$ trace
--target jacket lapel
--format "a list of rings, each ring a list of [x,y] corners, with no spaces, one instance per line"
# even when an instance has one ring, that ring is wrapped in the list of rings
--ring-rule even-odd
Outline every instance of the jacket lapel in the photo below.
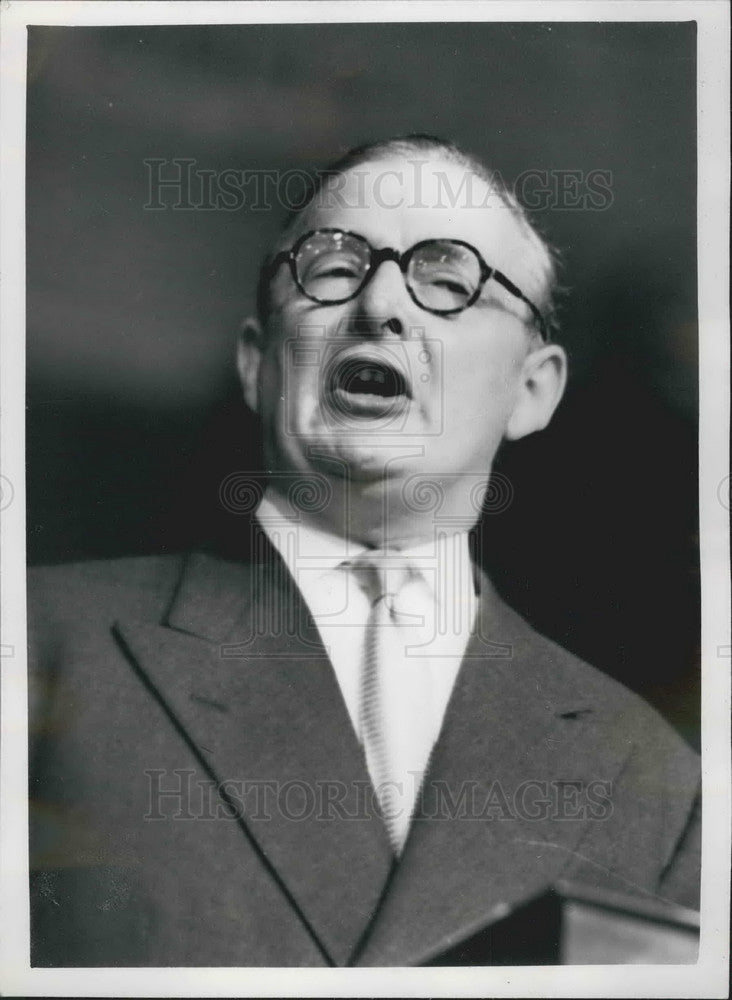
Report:
[[[489,582],[483,578],[478,622],[458,677],[424,787],[420,810],[377,917],[355,962],[360,965],[407,965],[425,963],[507,915],[514,907],[548,888],[559,876],[592,820],[584,794],[591,781],[612,781],[630,750],[612,751],[595,732],[592,694],[579,689],[569,692],[559,679],[556,660],[567,654],[540,638],[498,598]],[[560,823],[558,812],[568,816]]]
[[[117,622],[117,634],[129,655],[207,771],[229,794],[229,804],[241,814],[243,828],[331,964],[345,965],[376,906],[393,861],[382,822],[367,807],[371,787],[362,750],[356,738],[334,674],[314,624],[286,568],[261,532],[255,533],[255,557],[241,563],[205,556],[190,557],[166,623]]]

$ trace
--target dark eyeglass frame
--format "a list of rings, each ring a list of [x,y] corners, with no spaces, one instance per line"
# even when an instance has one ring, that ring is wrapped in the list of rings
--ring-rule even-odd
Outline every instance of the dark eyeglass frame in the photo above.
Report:
[[[368,284],[381,264],[387,261],[394,261],[400,267],[408,293],[418,307],[436,315],[445,316],[462,312],[477,301],[487,281],[492,278],[511,294],[529,307],[542,337],[545,341],[549,340],[547,324],[540,310],[521,291],[513,282],[500,271],[489,266],[475,247],[463,240],[437,237],[420,241],[404,252],[388,247],[375,249],[366,238],[355,232],[334,227],[326,227],[309,231],[300,236],[291,248],[277,252],[269,266],[270,280],[282,264],[287,263],[294,282],[302,294],[310,300],[323,305],[343,304],[356,298]],[[424,246],[435,243],[446,243],[466,248],[474,254],[480,266],[480,280],[475,290],[463,305],[448,309],[439,309],[426,306],[418,300],[407,279],[407,271],[413,255]],[[306,291],[300,280],[297,269],[297,254],[306,241],[322,233],[336,233],[356,239],[365,245],[369,254],[367,267],[360,285],[349,295],[338,299],[321,299]]]

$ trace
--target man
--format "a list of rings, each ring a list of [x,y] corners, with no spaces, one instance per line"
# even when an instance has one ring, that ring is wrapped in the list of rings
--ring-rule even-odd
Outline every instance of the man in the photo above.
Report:
[[[245,400],[261,421],[267,485],[249,536],[235,541],[236,553],[134,559],[42,571],[33,579],[30,635],[38,720],[31,764],[33,963],[41,965],[404,965],[440,961],[561,879],[695,907],[698,880],[697,759],[646,703],[536,633],[504,604],[470,558],[469,533],[478,523],[498,446],[546,427],[565,389],[566,355],[550,338],[553,256],[496,177],[452,145],[425,136],[356,149],[332,169],[285,230],[261,272],[259,317],[244,325],[238,363]],[[249,474],[237,486],[256,495],[262,479]]]

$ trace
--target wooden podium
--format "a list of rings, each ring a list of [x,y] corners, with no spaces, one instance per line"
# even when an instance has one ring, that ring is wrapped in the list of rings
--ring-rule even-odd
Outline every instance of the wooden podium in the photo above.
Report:
[[[519,906],[506,916],[425,963],[429,966],[486,966],[632,964],[694,964],[698,958],[699,915],[694,911],[658,901],[616,893],[579,883],[561,882]]]

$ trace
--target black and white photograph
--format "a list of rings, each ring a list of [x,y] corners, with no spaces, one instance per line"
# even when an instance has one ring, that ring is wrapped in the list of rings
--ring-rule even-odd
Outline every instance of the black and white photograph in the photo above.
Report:
[[[166,995],[654,996],[726,996],[729,961],[729,116],[729,11],[724,3],[464,3],[455,5],[274,3],[9,4],[3,14],[3,200],[3,963],[5,995],[152,995],[149,975]]]

